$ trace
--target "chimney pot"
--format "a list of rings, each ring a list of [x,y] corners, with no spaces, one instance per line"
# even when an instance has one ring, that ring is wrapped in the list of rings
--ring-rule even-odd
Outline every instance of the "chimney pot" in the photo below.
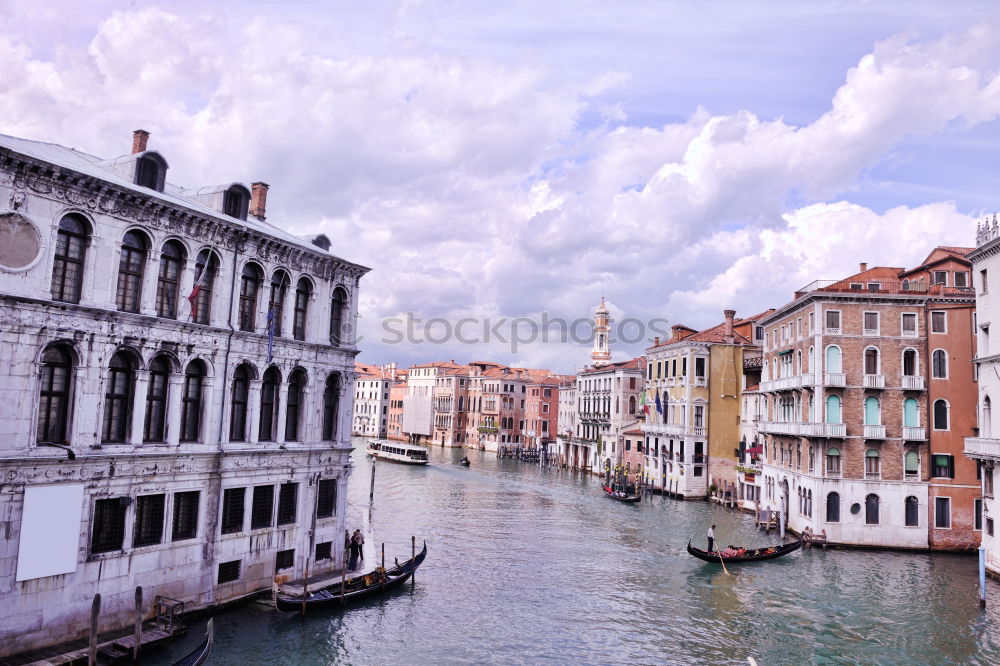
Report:
[[[860,265],[860,271],[858,272],[863,272],[867,270],[868,266],[866,262],[861,262]]]
[[[263,182],[255,182],[251,184],[251,200],[249,209],[249,213],[262,222],[266,219],[266,201],[269,185]]]
[[[133,132],[133,139],[132,154],[144,152],[147,150],[147,144],[150,134],[147,130],[138,129]]]
[[[660,339],[657,335],[655,338],[654,336],[654,346],[659,345],[660,341]]]
[[[734,318],[737,311],[730,309],[724,310],[725,322],[725,336],[727,341],[733,337]]]

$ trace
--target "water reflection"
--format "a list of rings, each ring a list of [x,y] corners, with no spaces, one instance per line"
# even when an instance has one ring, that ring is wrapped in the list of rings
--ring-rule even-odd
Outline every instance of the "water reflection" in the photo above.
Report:
[[[706,527],[715,522],[720,544],[765,545],[776,538],[756,531],[749,517],[703,503],[658,498],[632,505],[606,499],[594,477],[538,468],[476,452],[436,449],[426,469],[379,463],[372,519],[378,542],[385,541],[387,560],[410,555],[410,534],[428,540],[428,558],[417,574],[417,583],[388,598],[369,601],[346,612],[317,612],[304,619],[282,616],[259,604],[219,614],[213,664],[611,663],[618,664],[678,663],[746,664],[751,655],[761,664],[816,663],[1000,663],[1000,586],[991,583],[992,607],[983,614],[976,600],[975,559],[961,556],[833,550],[804,550],[773,561],[730,568],[732,576],[685,553],[688,539],[703,547]],[[349,527],[354,528],[368,507],[369,461],[357,450],[350,497]],[[182,654],[200,639],[197,626],[185,642],[172,647],[170,654]],[[472,463],[467,469],[456,464],[467,453]]]

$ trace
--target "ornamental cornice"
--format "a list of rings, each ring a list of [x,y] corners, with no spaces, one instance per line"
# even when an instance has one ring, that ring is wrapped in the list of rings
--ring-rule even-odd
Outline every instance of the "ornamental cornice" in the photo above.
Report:
[[[368,268],[270,236],[265,232],[243,226],[221,215],[209,216],[187,208],[182,204],[162,200],[92,176],[78,173],[69,168],[34,159],[6,149],[0,149],[0,158],[5,158],[0,176],[0,182],[12,188],[11,201],[23,202],[27,192],[45,199],[91,212],[113,216],[127,222],[135,222],[169,233],[215,245],[231,251],[256,257],[263,261],[281,263],[295,270],[329,280],[338,275],[345,275],[355,281],[368,272]]]

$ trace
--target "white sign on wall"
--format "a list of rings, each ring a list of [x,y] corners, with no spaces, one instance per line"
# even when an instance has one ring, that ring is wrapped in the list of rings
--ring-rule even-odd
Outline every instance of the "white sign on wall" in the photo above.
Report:
[[[84,488],[83,484],[60,484],[44,486],[26,486],[19,541],[16,581],[21,581],[74,572],[77,566]]]

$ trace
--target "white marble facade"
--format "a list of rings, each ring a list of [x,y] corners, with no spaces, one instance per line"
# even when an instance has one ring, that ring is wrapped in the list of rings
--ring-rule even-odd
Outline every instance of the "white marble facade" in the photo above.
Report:
[[[206,607],[270,587],[276,576],[292,578],[341,566],[343,554],[355,348],[347,332],[356,310],[359,280],[368,269],[331,255],[325,237],[306,241],[264,221],[264,198],[237,184],[187,193],[164,182],[166,159],[143,145],[131,155],[108,162],[59,146],[0,136],[0,234],[14,241],[0,243],[0,587],[0,657],[86,634],[93,594],[102,594],[101,631],[132,623],[135,586],[143,586],[147,617],[155,594],[185,602],[185,610]],[[57,287],[54,272],[64,275],[67,237],[59,228],[68,215],[78,229],[78,291]],[[206,250],[215,254],[216,277],[202,282],[205,323],[193,323],[187,297],[197,283],[196,259]],[[132,272],[134,305],[123,305],[123,245],[129,232],[140,241]],[[285,294],[281,326],[268,361],[268,314],[278,313],[270,287],[276,275]],[[178,280],[163,279],[166,243],[180,250]],[[140,160],[148,156],[160,166],[159,181],[140,186]],[[223,208],[231,192],[236,207]],[[177,308],[164,304],[169,291]]]

